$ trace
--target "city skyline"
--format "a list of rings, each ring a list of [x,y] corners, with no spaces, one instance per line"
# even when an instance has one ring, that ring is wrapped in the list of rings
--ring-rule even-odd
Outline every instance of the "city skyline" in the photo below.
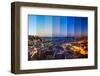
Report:
[[[28,24],[29,30],[28,28],[29,32],[29,35],[34,35],[42,37],[61,37],[76,36],[87,36],[88,26],[88,18],[86,17],[82,17],[66,16],[57,16],[41,15],[28,15]]]

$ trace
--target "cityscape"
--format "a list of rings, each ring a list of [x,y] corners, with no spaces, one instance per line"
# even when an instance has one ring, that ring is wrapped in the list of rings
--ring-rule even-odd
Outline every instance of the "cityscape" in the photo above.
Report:
[[[88,58],[88,17],[82,17],[66,16],[61,16],[39,15],[28,15],[28,25],[29,29],[28,38],[28,60],[47,60],[64,59],[71,59]]]

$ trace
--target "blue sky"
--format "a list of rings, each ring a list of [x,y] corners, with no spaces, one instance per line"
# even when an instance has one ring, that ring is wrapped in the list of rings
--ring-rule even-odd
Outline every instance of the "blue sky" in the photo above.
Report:
[[[88,27],[88,18],[86,17],[79,17],[65,16],[54,16],[40,15],[28,15],[28,24],[29,30],[28,28],[29,32],[29,35],[35,35],[43,37],[52,37],[50,36],[54,37],[58,37],[73,36],[80,36],[87,35]]]

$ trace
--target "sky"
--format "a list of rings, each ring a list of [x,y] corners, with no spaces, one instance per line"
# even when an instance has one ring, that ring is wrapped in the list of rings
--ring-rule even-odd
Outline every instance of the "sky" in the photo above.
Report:
[[[28,15],[28,25],[29,35],[34,35],[42,37],[65,37],[72,36],[70,37],[75,36],[87,36],[88,26],[88,17],[82,17],[66,16],[57,16],[41,15]]]

